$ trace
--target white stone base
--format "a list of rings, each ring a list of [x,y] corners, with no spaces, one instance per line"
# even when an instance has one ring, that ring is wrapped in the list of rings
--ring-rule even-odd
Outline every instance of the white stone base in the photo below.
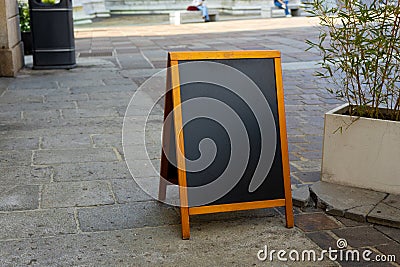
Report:
[[[204,22],[204,20],[202,17],[202,12],[200,11],[173,11],[175,12],[170,12],[170,24],[175,25],[179,25],[185,23],[189,23]],[[217,21],[219,15],[217,11],[209,10],[208,14],[209,12],[210,21]]]
[[[73,16],[74,24],[78,25],[79,24],[85,24],[92,23],[92,18],[94,17],[88,14],[84,11],[83,5],[78,5],[73,7]]]
[[[229,8],[224,8],[223,11],[224,13],[232,15],[260,15],[261,13],[261,6],[252,5],[250,6],[233,6]]]
[[[74,24],[83,24],[92,23],[92,19],[98,17],[104,18],[106,17],[110,17],[110,12],[105,6],[105,1],[103,0],[74,0],[73,5],[73,14]]]
[[[345,115],[340,115],[348,109],[346,104],[325,114],[325,123],[322,168],[322,180],[327,182],[375,190],[389,193],[400,194],[400,122],[364,118],[352,117]]]

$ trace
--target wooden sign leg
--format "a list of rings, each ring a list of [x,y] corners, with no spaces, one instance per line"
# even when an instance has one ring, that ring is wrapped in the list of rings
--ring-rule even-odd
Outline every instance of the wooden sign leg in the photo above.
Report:
[[[293,208],[291,204],[290,205],[286,204],[285,209],[286,226],[288,228],[293,228],[294,226],[294,225]]]
[[[189,214],[189,208],[187,207],[182,207],[180,208],[181,214],[181,219],[182,235],[182,239],[186,240],[189,239],[190,239],[190,231]]]
[[[158,200],[161,201],[165,201],[166,198],[167,184],[166,180],[164,178],[160,177],[159,189]]]
[[[276,82],[277,94],[278,112],[280,129],[281,149],[282,154],[283,176],[284,187],[285,201],[285,208],[286,226],[291,229],[294,225],[293,211],[292,196],[291,188],[290,169],[289,163],[288,144],[287,140],[286,119],[285,112],[284,95],[281,64],[281,58],[277,56],[274,60],[275,66]]]
[[[169,167],[169,162],[165,153],[169,153],[171,148],[170,145],[170,139],[171,131],[173,131],[171,123],[167,119],[168,115],[169,115],[173,108],[172,98],[172,94],[170,90],[169,91],[171,80],[170,76],[171,74],[168,69],[167,76],[167,85],[166,92],[164,102],[164,112],[162,140],[161,161],[160,174],[159,193],[158,197],[159,201],[164,201],[166,198],[166,192],[167,188],[168,182],[172,177],[168,177]]]
[[[160,201],[164,201],[166,198],[166,192],[168,183],[166,179],[168,179],[168,160],[165,155],[164,151],[162,149],[161,156],[161,161],[160,176],[159,189],[158,200]]]
[[[186,175],[185,149],[184,144],[183,125],[182,120],[181,97],[178,65],[178,61],[170,61],[171,70],[172,92],[172,98],[173,110],[174,122],[173,120],[174,128],[175,144],[177,164],[177,175],[179,187],[180,207],[181,215],[182,237],[184,239],[190,239],[189,209]]]

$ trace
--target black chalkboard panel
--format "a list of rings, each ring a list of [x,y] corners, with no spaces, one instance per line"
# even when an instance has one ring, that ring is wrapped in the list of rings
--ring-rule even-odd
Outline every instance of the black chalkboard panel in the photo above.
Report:
[[[167,88],[173,88],[166,94],[165,117],[172,114],[173,120],[164,125],[164,134],[163,145],[168,147],[168,160],[163,150],[161,168],[161,180],[180,185],[182,232],[184,238],[189,238],[189,215],[279,206],[286,206],[287,227],[293,227],[292,201],[291,197],[284,108],[280,56],[279,51],[227,51],[225,52],[174,52],[169,54],[169,64],[171,68],[168,73]],[[160,181],[160,200],[165,197],[166,183]],[[182,157],[178,158],[181,151]]]

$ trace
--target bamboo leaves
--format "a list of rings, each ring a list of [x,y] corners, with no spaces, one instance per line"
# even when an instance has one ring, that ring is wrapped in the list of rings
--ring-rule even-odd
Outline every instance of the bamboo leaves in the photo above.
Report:
[[[314,48],[318,50],[322,56],[321,71],[316,73],[317,77],[333,80],[334,88],[328,88],[329,92],[340,98],[344,98],[352,105],[357,106],[352,109],[355,115],[361,115],[376,118],[386,118],[396,120],[400,120],[400,50],[400,0],[393,3],[386,0],[338,0],[337,5],[333,6],[325,0],[316,0],[312,5],[311,14],[320,18],[320,32],[318,40],[314,42],[307,40],[310,49]],[[383,107],[386,111],[382,112]]]

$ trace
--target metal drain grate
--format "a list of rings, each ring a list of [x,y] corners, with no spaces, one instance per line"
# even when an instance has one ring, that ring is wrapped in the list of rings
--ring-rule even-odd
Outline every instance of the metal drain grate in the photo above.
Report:
[[[111,51],[106,51],[102,52],[83,52],[79,53],[79,57],[109,57],[113,56],[113,52]]]

